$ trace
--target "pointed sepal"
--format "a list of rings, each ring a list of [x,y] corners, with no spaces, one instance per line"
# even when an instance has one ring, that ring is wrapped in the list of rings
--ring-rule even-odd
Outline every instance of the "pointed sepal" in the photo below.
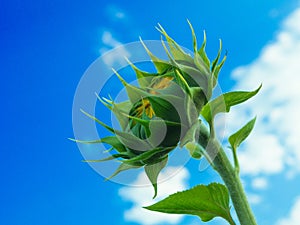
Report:
[[[162,169],[167,165],[168,157],[167,157],[161,161],[154,164],[151,164],[147,165],[144,167],[146,174],[150,181],[154,189],[154,193],[153,200],[157,195],[157,182],[158,176]]]
[[[110,180],[121,172],[132,169],[137,169],[141,167],[142,166],[137,166],[129,164],[123,163],[121,163],[119,167],[117,169],[112,175],[105,179],[106,181]]]

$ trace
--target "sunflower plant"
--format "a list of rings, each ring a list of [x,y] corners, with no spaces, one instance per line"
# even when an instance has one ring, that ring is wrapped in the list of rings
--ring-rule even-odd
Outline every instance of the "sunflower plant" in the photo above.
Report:
[[[231,225],[236,224],[231,215],[230,198],[234,206],[240,225],[255,225],[256,221],[248,202],[239,177],[239,166],[237,154],[238,147],[247,137],[253,129],[255,122],[255,118],[229,137],[233,157],[232,164],[215,134],[214,118],[219,113],[228,113],[231,107],[244,102],[257,94],[261,87],[253,91],[237,91],[225,93],[215,98],[211,96],[217,84],[220,71],[226,59],[226,54],[222,57],[222,41],[215,59],[211,61],[205,52],[206,42],[205,31],[202,45],[198,49],[196,36],[192,26],[189,22],[192,33],[194,55],[188,54],[174,41],[160,25],[157,29],[167,41],[161,41],[169,60],[164,60],[155,56],[141,40],[156,69],[156,73],[151,73],[141,70],[128,60],[137,77],[138,86],[130,85],[115,69],[114,72],[126,89],[128,100],[123,102],[116,102],[111,99],[97,97],[101,102],[114,113],[120,124],[120,130],[114,129],[86,112],[82,112],[108,130],[112,135],[97,140],[85,141],[73,140],[84,144],[102,143],[109,144],[114,153],[107,158],[98,160],[88,160],[92,162],[100,162],[110,160],[117,160],[121,163],[118,168],[107,180],[124,171],[143,167],[154,189],[154,199],[158,193],[157,178],[162,169],[167,166],[169,154],[178,147],[187,149],[192,157],[197,160],[204,157],[222,178],[225,184],[213,183],[206,185],[199,185],[191,189],[175,193],[164,199],[150,206],[145,207],[146,209],[163,213],[196,215],[204,222],[209,221],[216,217],[222,217]]]

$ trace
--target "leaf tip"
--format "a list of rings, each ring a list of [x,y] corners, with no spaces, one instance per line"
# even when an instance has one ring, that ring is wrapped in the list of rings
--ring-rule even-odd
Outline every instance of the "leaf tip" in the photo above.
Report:
[[[263,84],[261,83],[257,90],[257,92],[260,91],[261,87],[262,89]]]
[[[142,206],[143,209],[151,210],[151,206]]]
[[[151,199],[155,199],[157,196],[157,189],[156,187],[153,198]]]

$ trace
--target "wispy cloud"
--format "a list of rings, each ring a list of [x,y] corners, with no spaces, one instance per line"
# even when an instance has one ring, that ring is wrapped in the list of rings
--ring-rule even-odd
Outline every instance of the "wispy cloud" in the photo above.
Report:
[[[295,202],[291,209],[291,210],[287,218],[283,218],[279,220],[276,224],[277,225],[298,225],[300,220],[300,197],[298,197]]]
[[[108,66],[111,67],[119,63],[124,62],[124,57],[130,57],[130,54],[126,49],[125,45],[119,40],[115,37],[118,36],[124,38],[124,35],[117,29],[118,30],[112,28],[108,29],[107,28],[103,28],[101,34],[101,46],[98,52],[102,55],[104,63]],[[113,4],[109,4],[104,10],[105,15],[106,13],[106,17],[111,23],[117,25],[120,21],[123,25],[121,27],[128,26],[128,16],[122,8],[118,6]],[[113,49],[118,50],[116,51],[110,52],[110,54],[105,54],[108,52]],[[110,27],[114,27],[112,24]],[[119,25],[116,27],[120,27],[120,24]]]
[[[250,203],[250,204],[254,205],[259,204],[262,202],[262,196],[258,195],[259,194],[247,193],[247,197]]]
[[[101,40],[102,40],[102,43],[108,46],[113,48],[116,47],[120,46],[121,45],[121,41],[120,43],[117,39],[116,40],[113,36],[111,32],[106,30],[106,31],[103,32]]]
[[[298,8],[283,22],[281,28],[273,41],[265,46],[257,59],[247,66],[243,66],[236,69],[232,72],[232,78],[238,82],[233,89],[252,90],[258,87],[260,83],[264,83],[261,91],[253,100],[233,109],[227,118],[228,131],[227,135],[235,131],[242,125],[246,123],[252,116],[257,115],[257,121],[255,129],[253,133],[242,147],[239,153],[242,174],[255,175],[262,175],[277,174],[287,170],[286,175],[291,176],[300,172],[300,153],[299,149],[300,143],[300,120],[299,116],[300,110],[300,106],[299,102],[300,96],[300,28],[299,24],[300,18],[300,8]]]
[[[162,171],[159,176],[160,181],[158,185],[158,195],[154,202],[152,199],[153,193],[153,188],[150,184],[146,176],[145,172],[141,172],[133,183],[130,187],[124,187],[119,190],[119,194],[123,200],[129,201],[133,203],[133,207],[129,209],[124,212],[124,217],[126,221],[132,221],[143,225],[168,224],[178,224],[182,219],[184,215],[176,215],[166,214],[155,212],[150,211],[142,208],[144,206],[150,205],[157,201],[162,199],[175,192],[183,190],[188,188],[187,181],[189,174],[188,170],[186,168],[176,167],[168,167]],[[149,184],[146,187],[145,184]]]
[[[107,14],[108,18],[109,18],[114,21],[119,20],[123,20],[127,19],[127,15],[124,10],[120,7],[116,5],[111,4],[109,5],[105,8],[105,13]]]
[[[109,67],[112,67],[119,62],[124,62],[125,57],[129,58],[131,55],[130,53],[122,43],[113,36],[113,33],[107,30],[104,30],[101,37],[102,46],[99,51],[105,64]],[[108,52],[113,49],[115,49],[114,51]],[[109,52],[109,54],[105,53]]]
[[[268,186],[268,182],[266,178],[260,177],[258,177],[252,180],[252,187],[257,190],[259,189],[260,190],[266,189]]]

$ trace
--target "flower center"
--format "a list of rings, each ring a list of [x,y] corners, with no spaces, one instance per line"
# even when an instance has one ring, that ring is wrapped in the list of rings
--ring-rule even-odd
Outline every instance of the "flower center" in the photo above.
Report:
[[[140,118],[142,118],[144,112],[146,116],[151,119],[155,114],[150,102],[147,98],[142,98],[137,104],[137,105],[134,110],[133,115],[134,116]],[[150,86],[149,94],[150,93],[156,95],[159,93],[154,90],[161,90],[166,88],[170,86],[171,82],[173,79],[173,77],[167,76],[166,77],[162,77],[154,78]]]
[[[141,118],[143,113],[144,113],[150,118],[152,118],[155,114],[149,100],[147,99],[142,99],[141,102],[141,104],[137,107],[135,111],[136,111],[136,117]]]
[[[165,76],[167,77],[158,78],[154,79],[151,84],[150,86],[151,90],[149,92],[152,94],[159,94],[154,90],[153,89],[161,90],[166,88],[170,86],[171,82],[173,79],[173,77],[169,76]]]

